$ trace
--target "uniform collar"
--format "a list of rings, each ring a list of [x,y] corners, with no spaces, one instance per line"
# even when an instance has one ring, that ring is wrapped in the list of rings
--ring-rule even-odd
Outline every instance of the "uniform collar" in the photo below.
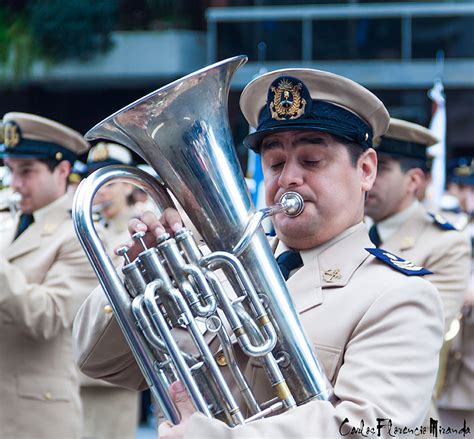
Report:
[[[39,222],[46,218],[50,212],[54,211],[57,207],[62,205],[66,200],[69,200],[70,196],[67,192],[65,194],[60,197],[49,204],[33,212],[33,217],[34,215],[35,222]]]
[[[369,255],[365,248],[372,247],[365,224],[361,222],[357,225],[353,226],[323,246],[318,255],[322,287],[342,287],[346,285],[355,271],[360,265]]]
[[[414,200],[414,202],[408,207],[402,211],[396,214],[391,216],[384,220],[377,223],[377,228],[382,244],[391,238],[400,228],[415,212],[419,208],[420,204],[418,200]]]
[[[69,194],[65,194],[47,206],[38,210],[33,213],[35,220],[24,232],[5,249],[5,255],[8,260],[12,259],[29,252],[41,246],[41,239],[45,236],[54,234],[60,225],[70,217],[70,210],[72,202],[71,198]]]
[[[329,241],[318,247],[300,252],[303,260],[304,265],[289,278],[287,285],[298,312],[303,312],[321,304],[323,300],[322,289],[329,288],[342,287],[346,285],[356,270],[370,255],[364,248],[372,246],[364,224],[360,223],[351,227]],[[283,243],[279,242],[276,247],[276,256],[288,249]]]
[[[417,202],[415,207],[411,213],[392,235],[386,241],[382,241],[381,247],[387,246],[389,248],[394,252],[407,250],[415,247],[416,243],[424,228],[429,224],[433,222],[425,207],[421,204]]]
[[[313,259],[330,247],[339,241],[350,235],[356,231],[360,228],[364,226],[362,222],[347,229],[335,237],[325,243],[313,248],[308,250],[304,250],[300,251],[301,256],[304,264],[305,264]],[[273,251],[276,258],[285,251],[290,250],[288,246],[277,238],[272,244]]]

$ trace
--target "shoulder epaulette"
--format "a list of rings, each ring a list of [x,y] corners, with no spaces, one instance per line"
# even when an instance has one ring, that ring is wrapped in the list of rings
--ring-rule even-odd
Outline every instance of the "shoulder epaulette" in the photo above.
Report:
[[[455,214],[459,214],[463,212],[461,208],[459,207],[455,207],[453,208],[442,208],[441,211],[443,212]]]
[[[439,214],[437,214],[429,213],[430,217],[432,218],[435,225],[444,230],[458,230],[455,226],[447,221],[444,217]]]
[[[423,275],[432,274],[432,272],[423,267],[415,265],[413,262],[409,261],[397,256],[386,250],[379,248],[366,248],[366,250],[377,258],[393,268],[409,276],[419,276]]]

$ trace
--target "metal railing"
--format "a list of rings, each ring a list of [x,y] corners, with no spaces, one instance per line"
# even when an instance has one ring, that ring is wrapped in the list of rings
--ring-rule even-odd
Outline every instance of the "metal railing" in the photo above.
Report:
[[[401,18],[401,60],[410,60],[412,56],[412,19],[422,17],[464,17],[468,15],[474,15],[474,2],[434,3],[398,3],[376,4],[356,4],[283,6],[239,7],[217,8],[209,8],[206,15],[208,26],[207,40],[208,64],[217,61],[218,45],[218,23],[238,22],[291,21],[298,21],[302,23],[302,43],[301,52],[303,61],[311,61],[313,57],[313,22],[322,20]]]

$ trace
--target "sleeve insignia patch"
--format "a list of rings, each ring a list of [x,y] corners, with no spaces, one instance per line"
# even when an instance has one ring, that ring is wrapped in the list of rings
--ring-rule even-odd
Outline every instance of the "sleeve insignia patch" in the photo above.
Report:
[[[409,276],[418,276],[423,275],[432,274],[432,272],[423,267],[416,265],[412,262],[399,257],[383,249],[379,248],[366,248],[366,250],[377,258],[393,268]]]
[[[458,230],[455,226],[450,223],[442,216],[438,214],[434,214],[430,213],[429,215],[430,215],[436,225],[440,228],[444,230]]]

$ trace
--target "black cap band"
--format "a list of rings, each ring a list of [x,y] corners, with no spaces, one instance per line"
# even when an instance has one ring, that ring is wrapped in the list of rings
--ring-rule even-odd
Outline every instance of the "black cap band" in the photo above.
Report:
[[[447,178],[450,182],[472,186],[474,185],[474,157],[457,157],[459,158],[451,159],[448,163],[448,174]]]
[[[427,149],[426,145],[394,139],[392,138],[382,137],[380,145],[377,148],[377,152],[392,155],[412,158],[427,161],[428,158],[427,153]]]
[[[123,165],[125,164],[121,161],[109,158],[108,159],[100,161],[96,161],[96,162],[92,161],[88,162],[86,166],[87,166],[87,173],[90,174],[96,170],[110,165]],[[131,162],[133,163],[126,164],[131,166],[135,163]]]
[[[71,164],[76,160],[77,156],[73,152],[66,148],[55,143],[36,140],[26,139],[22,138],[20,143],[11,148],[5,144],[0,144],[0,157],[3,158],[7,157],[16,158],[50,159],[53,159],[57,161],[68,160]]]

